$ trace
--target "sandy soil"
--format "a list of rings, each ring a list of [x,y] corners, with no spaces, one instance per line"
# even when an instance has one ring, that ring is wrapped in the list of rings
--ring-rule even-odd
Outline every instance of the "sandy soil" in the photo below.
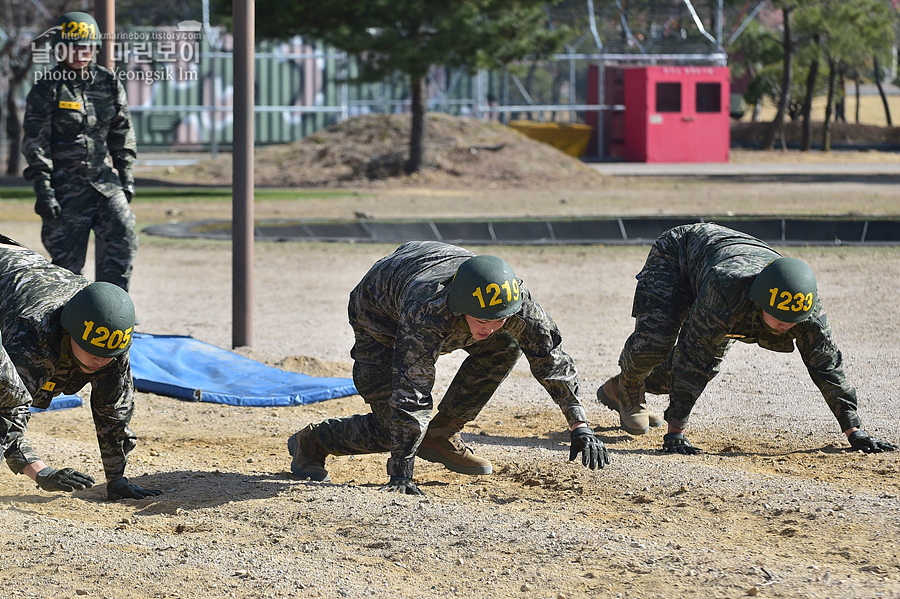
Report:
[[[752,347],[735,347],[696,407],[688,436],[707,453],[692,457],[660,455],[661,431],[634,438],[617,429],[617,416],[594,401],[595,388],[616,372],[616,357],[631,328],[630,296],[647,247],[475,247],[505,257],[561,327],[565,347],[577,362],[590,420],[613,455],[610,467],[592,473],[569,461],[564,418],[521,363],[463,437],[494,464],[493,476],[466,478],[429,463],[417,463],[416,478],[427,497],[392,496],[376,490],[386,480],[384,455],[328,458],[332,484],[301,483],[288,476],[287,437],[307,423],[366,410],[358,396],[295,408],[239,408],[187,402],[139,392],[133,426],[140,438],[127,472],[136,482],[165,491],[159,498],[108,503],[103,486],[70,495],[44,493],[24,477],[0,472],[0,505],[3,597],[230,597],[511,597],[534,598],[616,597],[900,597],[898,454],[864,455],[846,451],[847,444],[796,354],[778,355]],[[385,245],[274,243],[255,246],[253,345],[236,351],[268,363],[315,375],[348,376],[352,338],[345,311],[347,294],[373,261],[394,249]],[[895,300],[900,271],[900,250],[893,248],[785,248],[813,266],[851,377],[858,385],[864,426],[870,433],[899,442],[900,322]],[[189,334],[220,347],[231,348],[231,254],[229,243],[166,240],[143,235],[132,288],[144,332]],[[485,203],[481,193],[408,188],[397,191],[374,190],[371,197],[257,206],[257,215],[300,212],[312,217],[352,213],[364,201],[381,215],[455,215],[462,195],[488,213],[563,213],[578,194],[562,188],[498,191]],[[763,211],[796,201],[795,189],[776,183],[765,189],[715,182],[690,182],[691,193],[675,194],[633,178],[608,178],[594,194],[600,210],[683,211],[693,196],[724,212],[725,205]],[[33,417],[28,437],[50,464],[77,468],[103,478],[89,410],[84,407]],[[143,205],[138,198],[134,207],[142,224],[173,218],[227,217],[228,205]],[[40,250],[38,221],[25,202],[3,202],[0,230]],[[440,398],[462,357],[450,354],[439,361],[436,397]],[[832,184],[825,193],[840,210],[841,191]],[[651,397],[651,407],[664,410],[666,397]]]

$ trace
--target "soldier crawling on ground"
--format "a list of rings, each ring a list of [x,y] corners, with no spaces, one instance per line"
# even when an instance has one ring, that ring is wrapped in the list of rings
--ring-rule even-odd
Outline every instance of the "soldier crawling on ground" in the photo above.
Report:
[[[524,352],[533,374],[563,412],[571,433],[570,461],[581,453],[583,466],[595,469],[610,463],[606,448],[588,426],[586,414],[578,395],[579,388],[575,366],[570,356],[562,350],[560,331],[504,260],[439,242],[408,242],[374,265],[350,294],[349,319],[355,335],[353,377],[357,390],[372,410],[369,414],[327,420],[308,426],[291,436],[288,442],[294,476],[319,481],[330,480],[325,465],[326,456],[391,452],[386,468],[391,481],[381,489],[411,494],[422,494],[412,480],[415,456],[464,474],[491,474],[492,464],[463,443],[459,434],[465,424],[475,419]],[[468,355],[444,395],[436,415],[432,418],[435,364],[439,356],[462,348]]]
[[[868,453],[897,450],[897,446],[866,434],[857,413],[857,394],[844,372],[843,361],[817,293],[816,279],[810,267],[799,259],[784,257],[764,242],[749,235],[711,223],[678,226],[662,234],[654,244],[639,275],[633,303],[634,331],[625,342],[618,361],[621,372],[597,390],[598,400],[620,414],[621,428],[635,435],[645,434],[658,418],[647,410],[645,392],[669,395],[669,404],[663,416],[668,425],[661,450],[671,453],[694,454],[701,452],[684,435],[692,408],[710,380],[717,374],[722,360],[733,342],[753,343],[772,351],[791,353],[796,346],[809,373],[854,449]]]
[[[111,500],[126,498],[139,499],[157,495],[161,492],[130,483],[124,475],[128,455],[136,447],[136,438],[129,426],[134,409],[134,392],[129,356],[134,324],[134,306],[128,294],[119,287],[107,282],[93,282],[50,263],[42,256],[0,234],[0,410],[0,442],[7,464],[14,473],[24,473],[44,490],[69,492],[92,487],[95,481],[92,477],[71,468],[56,469],[47,465],[34,451],[25,437],[31,406],[47,409],[53,397],[62,393],[72,394],[91,384],[90,404],[107,483],[107,497]]]

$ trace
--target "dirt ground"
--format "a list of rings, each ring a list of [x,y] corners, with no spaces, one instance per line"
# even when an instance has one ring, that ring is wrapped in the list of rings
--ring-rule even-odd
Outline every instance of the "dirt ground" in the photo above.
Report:
[[[330,485],[292,480],[285,439],[307,423],[366,410],[358,396],[292,408],[245,408],[192,403],[140,392],[132,425],[140,439],[126,472],[136,483],[165,491],[154,499],[106,503],[104,486],[68,495],[42,492],[24,477],[0,472],[1,586],[5,597],[73,598],[242,597],[507,597],[568,599],[586,597],[900,597],[898,454],[853,454],[796,354],[779,355],[751,346],[735,347],[695,408],[688,436],[707,452],[698,456],[660,456],[661,430],[635,438],[617,429],[617,416],[594,400],[596,388],[616,372],[617,355],[632,326],[630,307],[635,275],[646,256],[646,246],[479,247],[474,251],[503,255],[558,324],[578,369],[590,421],[611,452],[612,465],[593,473],[569,461],[565,420],[522,361],[478,419],[465,428],[464,439],[494,463],[494,474],[480,478],[454,474],[435,464],[417,463],[416,477],[425,498],[383,494],[386,455],[329,457]],[[256,216],[348,217],[358,210],[393,216],[709,213],[898,213],[895,182],[786,182],[601,177],[598,185],[471,186],[358,184],[343,198],[257,204]],[[255,245],[253,345],[235,350],[267,363],[315,375],[350,376],[352,335],[345,314],[347,294],[371,264],[394,247],[374,244],[267,243]],[[850,376],[857,385],[865,430],[894,442],[899,442],[900,315],[895,308],[900,255],[896,247],[784,247],[812,265]],[[143,332],[187,334],[221,347],[231,348],[231,244],[142,237],[132,288]],[[35,415],[28,436],[49,464],[78,468],[100,479],[102,470],[88,407]],[[175,219],[228,218],[230,205],[212,203],[141,203],[139,194],[134,207],[141,225]],[[40,251],[39,224],[28,201],[2,201],[0,230]],[[440,358],[435,396],[439,399],[462,359],[454,354]],[[667,398],[651,396],[651,407],[661,412]]]

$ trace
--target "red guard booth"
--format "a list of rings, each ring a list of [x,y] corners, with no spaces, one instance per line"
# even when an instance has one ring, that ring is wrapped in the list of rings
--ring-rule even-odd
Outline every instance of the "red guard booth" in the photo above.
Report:
[[[639,67],[607,67],[604,71],[604,105],[625,105],[625,111],[603,111],[604,125],[604,140],[593,140],[592,149],[596,150],[598,143],[603,143],[604,157],[636,162],[727,162],[729,158],[730,138],[730,98],[729,69],[725,67],[703,66],[643,66]],[[588,103],[596,103],[598,92],[598,68],[591,65],[588,75]],[[586,113],[586,123],[597,127],[597,112]]]

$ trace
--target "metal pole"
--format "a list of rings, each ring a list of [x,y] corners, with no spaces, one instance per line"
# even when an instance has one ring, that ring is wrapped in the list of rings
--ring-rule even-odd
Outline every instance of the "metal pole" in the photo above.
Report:
[[[114,0],[95,0],[95,17],[102,33],[106,36],[96,59],[99,65],[110,69],[116,68],[113,58],[113,44],[116,32],[115,21],[115,5]],[[95,280],[99,276],[101,263],[107,248],[107,244],[95,235],[94,240]]]
[[[212,110],[210,116],[210,144],[211,158],[214,159],[218,157],[218,133],[217,129],[218,119],[218,113],[217,108],[219,104],[219,84],[217,80],[217,63],[224,63],[224,59],[217,57],[212,57],[210,60],[210,76],[212,96]]]
[[[252,316],[253,244],[254,222],[253,205],[254,167],[254,74],[255,0],[235,0],[233,4],[234,34],[234,71],[233,206],[232,233],[233,239],[233,347],[252,345]]]
[[[593,0],[587,0],[590,30],[596,46],[597,51],[600,55],[597,61],[598,75],[597,85],[598,95],[597,105],[606,105],[604,84],[605,70],[604,47],[597,28],[596,21],[596,17]],[[597,147],[596,158],[601,159],[604,157],[604,120],[605,112],[603,108],[597,110],[597,127],[596,131]]]
[[[717,13],[716,34],[716,38],[717,50],[721,50],[723,41],[723,27],[724,7],[723,0],[718,0]]]
[[[110,69],[114,69],[113,50],[113,43],[116,31],[115,22],[115,5],[114,0],[96,0],[95,5],[96,20],[106,40],[101,47],[101,51],[97,57],[98,64]]]

